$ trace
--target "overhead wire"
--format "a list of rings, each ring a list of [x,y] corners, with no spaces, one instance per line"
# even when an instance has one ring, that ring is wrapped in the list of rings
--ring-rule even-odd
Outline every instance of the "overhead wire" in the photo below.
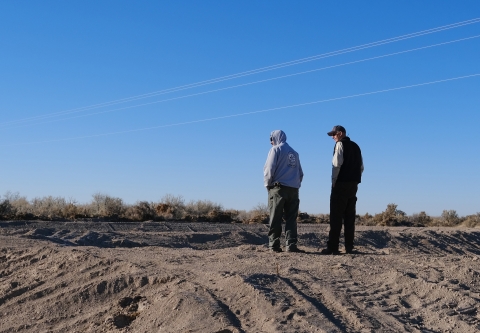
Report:
[[[181,96],[135,105],[127,106],[120,108],[81,115],[65,118],[24,125],[21,125],[13,127],[8,127],[0,125],[0,128],[5,128],[14,129],[28,126],[39,125],[62,121],[80,118],[90,116],[114,112],[134,108],[156,104],[171,101],[183,99],[231,89],[262,83],[290,77],[311,73],[344,66],[370,61],[388,57],[412,52],[459,42],[474,39],[480,37],[480,35],[477,35],[468,37],[445,42],[430,45],[397,52],[387,54],[363,59],[348,62],[324,67],[300,72],[280,76],[251,82],[202,92]]]
[[[176,123],[149,127],[122,131],[103,133],[92,135],[73,137],[60,139],[21,143],[5,145],[0,145],[0,147],[8,147],[28,145],[60,142],[84,139],[101,137],[138,132],[170,127],[186,125],[205,122],[224,119],[244,116],[280,110],[311,105],[335,101],[354,98],[371,95],[417,87],[464,79],[480,76],[480,73],[473,74],[450,78],[409,85],[363,93],[356,94],[333,98],[291,105],[272,108],[248,112],[229,115],[207,118]]]
[[[25,122],[40,119],[59,116],[67,114],[81,112],[97,108],[105,107],[160,95],[167,94],[184,90],[234,79],[273,70],[291,66],[352,52],[413,38],[425,35],[473,24],[480,22],[480,17],[468,20],[459,22],[416,32],[356,46],[326,53],[277,64],[237,73],[212,79],[201,81],[194,83],[148,93],[115,100],[108,102],[100,103],[78,108],[36,116],[0,123],[0,125]]]

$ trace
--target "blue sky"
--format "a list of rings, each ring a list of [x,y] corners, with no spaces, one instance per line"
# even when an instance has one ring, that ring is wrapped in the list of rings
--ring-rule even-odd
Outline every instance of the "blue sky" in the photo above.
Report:
[[[1,167],[0,194],[10,190],[31,198],[52,195],[89,202],[93,193],[100,192],[121,198],[130,204],[139,200],[158,201],[166,194],[182,195],[187,201],[205,199],[221,203],[225,208],[250,209],[267,199],[262,172],[269,148],[269,133],[279,128],[286,132],[289,144],[299,152],[305,175],[301,190],[301,210],[310,213],[328,213],[333,140],[325,134],[336,124],[344,125],[350,137],[361,146],[366,169],[358,193],[357,213],[379,213],[391,202],[410,215],[424,210],[435,217],[452,208],[462,215],[479,213],[480,175],[479,132],[480,76],[349,98],[344,97],[425,83],[480,74],[480,22],[347,53],[214,83],[95,108],[91,106],[183,86],[479,18],[479,1],[274,1],[1,1],[0,6],[0,159]],[[337,100],[233,117],[197,122],[203,120],[332,99]],[[363,60],[399,52],[404,53],[358,62]]]

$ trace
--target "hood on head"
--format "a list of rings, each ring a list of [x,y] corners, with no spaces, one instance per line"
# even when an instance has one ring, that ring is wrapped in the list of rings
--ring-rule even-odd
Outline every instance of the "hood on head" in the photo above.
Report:
[[[286,142],[287,138],[285,133],[281,130],[275,130],[271,132],[270,136],[273,140],[273,144],[276,145]]]

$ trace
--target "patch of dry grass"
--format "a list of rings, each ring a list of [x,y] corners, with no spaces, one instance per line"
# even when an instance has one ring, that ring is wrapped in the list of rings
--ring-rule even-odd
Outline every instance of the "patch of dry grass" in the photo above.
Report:
[[[216,222],[268,223],[269,215],[268,206],[264,203],[259,203],[248,211],[244,210],[224,209],[222,205],[208,200],[198,200],[185,203],[184,197],[167,194],[157,202],[139,201],[134,204],[127,204],[120,198],[114,197],[100,193],[95,193],[90,203],[78,204],[75,200],[49,196],[30,200],[17,193],[7,192],[0,200],[0,220],[63,220],[67,221],[76,220],[141,221],[165,221],[172,220],[181,221]],[[431,217],[423,211],[409,216],[399,209],[396,204],[390,203],[383,212],[373,215],[367,213],[363,215],[357,215],[356,220],[357,225],[378,226],[456,226],[473,227],[480,226],[480,213],[463,217],[459,216],[455,210],[443,210],[441,217]],[[329,223],[329,214],[310,214],[300,211],[297,222],[302,223]]]

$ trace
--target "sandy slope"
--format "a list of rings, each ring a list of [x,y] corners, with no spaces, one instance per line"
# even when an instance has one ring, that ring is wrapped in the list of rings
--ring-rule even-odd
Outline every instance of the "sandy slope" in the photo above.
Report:
[[[266,227],[261,225],[182,223],[89,223],[0,222],[0,332],[308,332],[480,332],[480,320],[477,313],[480,292],[480,229],[402,228],[357,227],[357,254],[330,256],[320,255],[318,249],[325,244],[327,232],[326,225],[299,225],[302,246],[309,254],[269,253],[266,247]]]

